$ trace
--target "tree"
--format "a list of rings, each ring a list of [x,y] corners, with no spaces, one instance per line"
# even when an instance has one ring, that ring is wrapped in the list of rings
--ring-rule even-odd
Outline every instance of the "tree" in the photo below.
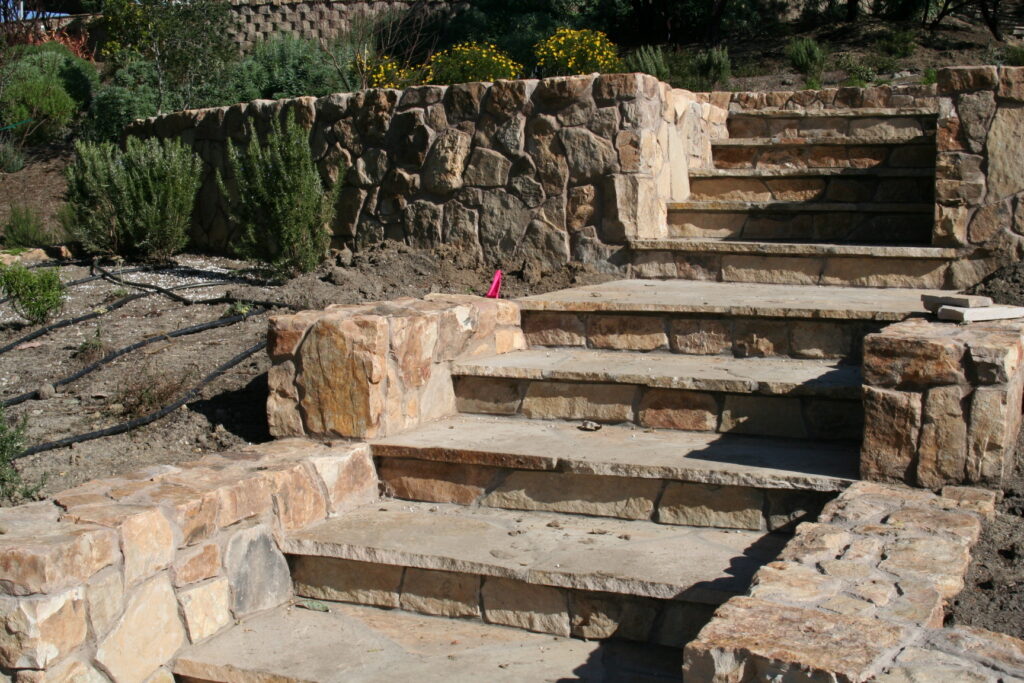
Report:
[[[236,49],[231,37],[234,18],[228,3],[216,0],[106,0],[103,7],[103,25],[110,39],[103,50],[106,57],[119,66],[140,58],[152,62],[155,67],[158,97],[158,113],[162,113],[172,92],[179,96],[178,106],[192,108],[200,100],[204,86],[215,81],[235,55]]]

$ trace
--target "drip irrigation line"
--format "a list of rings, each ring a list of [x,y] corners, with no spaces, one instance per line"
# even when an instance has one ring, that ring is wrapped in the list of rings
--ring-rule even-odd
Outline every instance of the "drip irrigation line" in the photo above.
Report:
[[[144,416],[106,428],[37,445],[29,448],[17,455],[16,460],[42,452],[64,447],[99,438],[120,434],[154,422],[164,417],[196,397],[202,388],[219,377],[232,368],[266,347],[268,343],[264,340],[244,351],[218,367],[178,400]]]
[[[127,296],[108,305],[102,306],[87,314],[74,318],[66,319],[47,325],[11,342],[4,346],[0,347],[0,354],[6,353],[20,345],[33,340],[55,330],[60,329],[96,318],[116,310],[133,301],[159,293],[154,291],[145,291]],[[193,284],[181,285],[172,289],[190,289],[214,286],[219,286],[220,283],[199,283]],[[203,303],[221,303],[215,299],[199,301]]]
[[[71,374],[52,383],[54,388],[64,386],[73,382],[122,356],[159,341],[180,337],[235,324],[267,312],[265,309],[256,309],[248,313],[220,319],[179,329],[170,333],[153,336],[111,352],[99,360]],[[37,397],[38,391],[34,390],[0,401],[0,407],[8,407],[19,404]]]

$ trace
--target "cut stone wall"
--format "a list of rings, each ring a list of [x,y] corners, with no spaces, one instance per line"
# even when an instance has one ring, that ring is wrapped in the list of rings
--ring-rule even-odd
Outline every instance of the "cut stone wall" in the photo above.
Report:
[[[1021,143],[1024,138],[1024,67],[949,67],[938,72],[939,108],[936,173],[936,210],[933,242],[939,246],[963,247],[971,254],[951,266],[951,285],[960,288],[975,284],[1000,267],[1020,259],[1024,251],[1024,162]]]
[[[1024,382],[1024,322],[1010,321],[961,325],[916,319],[895,324],[865,338],[863,356],[865,428],[861,454],[861,476],[866,479],[901,482],[933,489],[949,484],[978,483],[998,487],[1011,470],[1014,447],[1021,423]]]
[[[273,118],[295,111],[301,124],[309,129],[313,156],[326,180],[343,182],[333,233],[336,244],[369,245],[390,237],[421,248],[446,243],[458,248],[464,258],[516,270],[525,266],[546,271],[570,261],[607,262],[629,238],[665,236],[667,200],[688,197],[688,168],[711,165],[711,138],[725,136],[726,111],[639,73],[413,87],[404,91],[377,89],[347,94],[245,103],[228,107],[182,112],[135,122],[127,128],[126,135],[179,139],[192,146],[206,163],[193,234],[198,246],[225,251],[232,238],[214,172],[226,172],[226,145],[248,141],[254,129],[263,135]]]
[[[456,401],[450,369],[452,361],[484,355],[493,355],[526,348],[518,307],[514,302],[470,296],[437,294],[422,300],[407,298],[361,305],[334,305],[323,311],[308,311],[271,318],[267,345],[273,365],[269,373],[268,425],[273,436],[342,437],[371,438],[397,433],[456,412]]]
[[[277,606],[293,598],[288,565],[277,544],[281,533],[301,528],[378,497],[377,476],[367,444],[328,445],[299,440],[284,440],[211,456],[175,466],[159,465],[117,478],[92,481],[38,503],[0,510],[0,679],[22,683],[89,681],[136,683],[173,680],[168,666],[181,647],[207,639],[247,615]]]
[[[970,550],[980,535],[982,518],[994,514],[995,492],[953,487],[944,490],[942,497],[923,491],[859,481],[827,505],[817,523],[802,524],[777,561],[764,566],[755,576],[749,596],[734,598],[723,605],[695,640],[685,646],[683,678],[708,683],[794,681],[906,683],[910,681],[995,681],[1024,676],[1024,640],[969,627],[943,628],[944,604],[961,590],[970,559]]]
[[[888,108],[937,110],[937,89],[935,85],[882,85],[884,86],[824,88],[819,90],[735,92],[718,92],[698,95],[701,99],[732,112],[739,112],[769,109],[777,109],[797,112],[867,108],[871,109]]]

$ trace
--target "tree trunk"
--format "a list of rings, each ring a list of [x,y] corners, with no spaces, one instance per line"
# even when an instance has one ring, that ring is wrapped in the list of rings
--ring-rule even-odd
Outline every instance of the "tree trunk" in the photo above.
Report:
[[[847,14],[846,18],[847,22],[854,22],[857,20],[859,13],[859,8],[860,0],[847,0]]]

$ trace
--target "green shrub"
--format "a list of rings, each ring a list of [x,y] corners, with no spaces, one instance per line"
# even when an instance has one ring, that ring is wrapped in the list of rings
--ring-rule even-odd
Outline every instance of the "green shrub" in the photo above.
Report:
[[[907,58],[913,55],[917,47],[915,32],[911,30],[886,31],[877,42],[878,48],[884,53],[896,58]]]
[[[518,78],[522,71],[522,65],[514,61],[505,53],[492,44],[470,42],[459,44],[435,54],[427,64],[426,78],[428,82],[442,85]]]
[[[0,122],[9,125],[31,120],[27,124],[19,127],[15,132],[24,140],[43,142],[55,139],[62,135],[71,123],[78,109],[75,99],[68,93],[60,76],[60,59],[21,59],[6,67],[4,88],[0,92]]]
[[[20,57],[18,61],[27,63],[43,70],[54,68],[67,92],[76,102],[80,109],[85,109],[90,103],[92,96],[100,81],[99,73],[93,64],[77,56],[66,46],[57,42],[48,42],[37,45],[23,46],[20,50]]]
[[[1012,45],[1007,45],[1001,49],[1000,59],[1001,63],[1008,66],[1024,66],[1024,46]]]
[[[320,96],[346,89],[328,55],[315,41],[283,35],[257,43],[251,52],[238,67],[249,81],[249,87],[256,92],[254,98],[276,99],[311,95]]]
[[[645,73],[650,75],[664,82],[670,82],[672,74],[664,49],[660,46],[642,46],[626,56],[625,63],[627,71]]]
[[[697,54],[695,61],[696,70],[698,74],[711,87],[727,85],[731,77],[731,63],[727,47],[717,47]]]
[[[202,162],[189,148],[177,141],[140,140],[130,137],[123,152],[110,143],[77,142],[75,146],[77,157],[68,168],[67,211],[62,217],[67,231],[92,253],[137,256],[163,262],[186,246],[193,207],[201,179]]]
[[[880,54],[872,54],[867,57],[865,62],[869,69],[877,75],[882,74],[892,74],[899,70],[899,65],[897,60],[891,56]]]
[[[59,269],[27,269],[19,263],[0,269],[0,287],[11,300],[12,304],[19,315],[35,325],[46,321],[62,308],[65,294],[65,288],[59,277]]]
[[[825,49],[813,39],[805,37],[792,39],[786,47],[786,55],[794,69],[799,73],[811,78],[820,79],[826,60],[827,55]]]
[[[921,82],[922,85],[929,85],[937,83],[937,70],[933,68],[927,68],[924,72]]]
[[[154,116],[158,110],[159,96],[156,71],[153,63],[143,60],[136,60],[117,70],[110,82],[99,87],[95,93],[83,127],[82,134],[85,139],[96,141],[115,141],[119,139],[125,126],[136,119]],[[173,95],[170,100],[173,106],[174,100]]]
[[[603,32],[588,29],[576,30],[560,27],[556,32],[536,45],[535,54],[538,67],[545,76],[551,76],[614,72],[622,69],[622,63],[618,56],[616,47]]]
[[[42,482],[35,484],[29,484],[25,482],[22,475],[15,465],[15,461],[25,449],[25,432],[27,423],[24,418],[12,424],[8,419],[4,408],[0,407],[0,502],[16,504],[27,499],[36,499],[42,486]]]
[[[868,63],[859,61],[853,55],[847,54],[842,54],[837,58],[836,63],[837,68],[845,72],[847,77],[842,84],[845,86],[864,87],[873,82],[877,79],[877,74]]]
[[[46,228],[38,215],[27,206],[12,205],[10,209],[10,215],[3,227],[3,243],[6,248],[32,248],[49,246],[55,243],[54,235]]]
[[[241,230],[236,249],[242,256],[263,262],[279,275],[286,276],[313,270],[325,257],[331,239],[327,227],[333,219],[335,200],[342,182],[337,182],[332,190],[325,190],[311,155],[307,133],[292,117],[283,128],[275,121],[263,145],[253,138],[243,150],[233,144],[229,145],[228,158],[237,193],[230,193],[223,178],[218,174],[218,182],[224,195],[234,199],[229,202],[231,217]],[[342,168],[339,178],[346,176]]]
[[[14,173],[24,168],[26,160],[24,154],[21,149],[10,140],[0,136],[0,172],[7,173]]]

